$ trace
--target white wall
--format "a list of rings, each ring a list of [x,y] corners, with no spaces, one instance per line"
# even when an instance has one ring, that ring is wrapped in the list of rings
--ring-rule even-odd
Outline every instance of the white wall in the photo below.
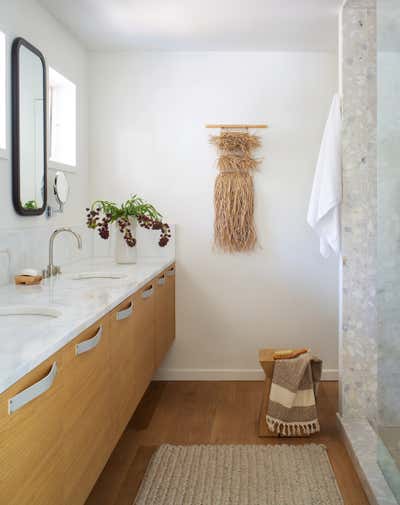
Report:
[[[123,200],[131,193],[138,193],[155,204],[172,223],[177,223],[177,342],[164,364],[167,378],[254,378],[258,376],[257,349],[263,347],[290,347],[309,346],[324,359],[326,369],[337,369],[337,260],[321,260],[317,239],[306,224],[306,212],[321,136],[332,96],[337,88],[337,58],[335,54],[308,53],[131,53],[95,54],[90,57],[90,121],[91,197]],[[211,122],[267,122],[271,128],[262,132],[264,162],[255,177],[256,199],[256,220],[261,246],[255,253],[230,256],[213,251],[213,188],[216,175],[216,153],[208,141],[209,132],[203,126]]]
[[[0,0],[0,30],[6,33],[8,58],[7,65],[8,92],[7,97],[7,139],[8,159],[0,159],[0,251],[11,248],[12,262],[12,270],[25,266],[44,267],[49,236],[53,228],[62,225],[83,226],[85,217],[84,210],[88,202],[88,156],[87,135],[88,131],[87,82],[87,53],[65,28],[34,0]],[[39,217],[22,217],[16,214],[12,205],[11,182],[11,71],[11,45],[14,37],[22,36],[42,51],[48,65],[54,68],[77,85],[78,149],[77,173],[67,174],[71,187],[70,199],[63,215],[57,216],[49,221],[44,215]],[[49,203],[54,203],[52,196],[52,181],[55,172],[49,169]],[[7,258],[0,254],[0,272],[6,271],[2,262]],[[57,260],[67,257],[60,246]],[[66,238],[66,244],[70,243]],[[4,280],[0,278],[0,283]]]

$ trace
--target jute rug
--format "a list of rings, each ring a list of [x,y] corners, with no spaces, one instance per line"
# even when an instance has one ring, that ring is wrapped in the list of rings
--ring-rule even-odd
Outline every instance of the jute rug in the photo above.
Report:
[[[219,445],[185,446],[162,445],[154,455],[149,465],[135,501],[136,505],[344,505],[325,448],[319,445],[308,444],[303,446],[283,445],[266,446],[246,445]]]

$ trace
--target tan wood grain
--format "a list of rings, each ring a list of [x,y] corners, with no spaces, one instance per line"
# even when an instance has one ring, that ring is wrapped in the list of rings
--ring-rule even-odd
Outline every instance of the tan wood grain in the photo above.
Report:
[[[169,286],[171,282],[164,272],[156,278],[155,305],[155,366],[158,367],[161,363],[165,355],[168,351],[172,342],[171,337],[171,328],[172,324],[170,318],[170,291]]]
[[[269,398],[272,381],[270,378],[266,378],[265,382],[265,386],[260,399],[261,401],[260,412],[259,416],[258,429],[258,433],[260,437],[278,437],[279,435],[270,431],[268,428],[266,421],[266,417],[268,408]]]
[[[261,404],[258,425],[258,433],[260,437],[278,437],[279,435],[270,431],[267,426],[266,419],[267,412],[274,368],[274,359],[273,357],[276,349],[259,349],[259,362],[265,373],[265,385],[264,390],[260,399]]]
[[[157,350],[155,332],[156,326],[160,327],[155,305],[156,287],[155,279],[77,337],[70,343],[0,395],[0,504],[19,505],[83,505],[151,380],[157,361],[161,361],[174,335],[174,284],[174,277],[171,282],[166,281],[162,297],[162,324],[167,330],[163,341]],[[54,361],[58,364],[58,373],[51,388],[40,396],[10,416],[8,409],[8,400],[47,375]],[[101,325],[103,329],[103,334],[97,346],[82,354],[76,355],[76,345],[95,336]],[[132,315],[122,320],[117,320],[117,313],[133,305]],[[155,290],[151,296],[145,298],[141,295],[151,287]]]
[[[111,381],[112,393],[114,434],[113,438],[115,444],[124,430],[140,398],[136,385],[135,374],[136,373],[134,360],[135,352],[135,342],[136,322],[138,318],[138,309],[135,296],[131,296],[110,313],[110,345],[111,367]],[[117,313],[133,305],[133,311],[131,315],[125,319],[121,320],[117,320]]]
[[[64,348],[64,375],[65,409],[66,414],[63,418],[62,449],[63,459],[65,463],[64,492],[65,503],[73,505],[81,505],[85,501],[102,470],[115,445],[112,435],[112,408],[110,379],[111,373],[109,319],[103,318],[85,331]],[[102,337],[96,347],[80,355],[76,355],[76,345],[95,336],[102,327]]]
[[[40,284],[43,278],[41,275],[36,276],[18,275],[16,276],[15,277],[15,284],[18,285],[33,285]]]
[[[321,424],[321,433],[309,439],[260,438],[257,431],[260,398],[264,391],[264,382],[153,382],[139,406],[85,505],[121,505],[132,504],[150,458],[156,447],[164,443],[187,444],[213,444],[217,443],[236,444],[291,444],[320,443],[326,445],[345,505],[368,505],[368,501],[342,441],[336,418],[338,403],[338,385],[334,382],[322,382],[319,393],[319,416]],[[149,411],[152,416],[149,420]]]
[[[60,449],[62,437],[62,418],[64,414],[64,401],[62,353],[57,353],[36,368],[7,390],[0,395],[0,503],[10,505],[52,505],[62,503],[63,462]],[[51,388],[40,396],[10,415],[8,411],[8,400],[28,387],[45,377],[49,372],[54,361],[57,361],[58,373]]]
[[[259,362],[263,369],[265,374],[267,378],[272,378],[273,374],[274,366],[274,361],[273,356],[276,350],[277,349],[262,349],[260,350],[259,351]]]
[[[134,344],[135,351],[134,355],[135,383],[139,397],[140,399],[145,392],[151,380],[155,370],[155,304],[156,282],[155,279],[139,291],[135,296],[135,301],[137,308],[137,318],[135,323]],[[153,289],[153,294],[147,298],[143,298],[143,294],[151,289]]]
[[[170,347],[175,339],[176,335],[176,312],[175,308],[176,290],[176,275],[175,273],[176,269],[176,265],[174,264],[166,270],[166,274],[168,294],[168,306],[169,328],[169,334],[168,338]],[[173,275],[168,275],[168,272],[173,273]]]

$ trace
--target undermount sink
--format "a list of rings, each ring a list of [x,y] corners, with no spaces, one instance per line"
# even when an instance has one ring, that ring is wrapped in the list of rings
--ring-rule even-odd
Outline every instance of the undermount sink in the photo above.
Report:
[[[57,318],[61,316],[61,312],[53,307],[43,306],[13,306],[0,306],[0,318],[5,317],[13,317],[20,318],[26,316],[32,317],[32,316],[48,318]]]
[[[112,272],[80,272],[82,273],[72,274],[71,278],[74,280],[79,280],[100,279],[122,279],[128,277],[124,274],[123,274]]]

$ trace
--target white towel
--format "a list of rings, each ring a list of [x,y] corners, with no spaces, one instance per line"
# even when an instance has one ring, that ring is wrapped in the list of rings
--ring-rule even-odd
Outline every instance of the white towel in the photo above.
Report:
[[[320,253],[324,258],[328,258],[332,252],[340,254],[340,207],[342,199],[342,174],[341,151],[341,121],[340,98],[337,93],[333,99],[327,122],[325,128],[316,169],[307,217],[308,224],[313,228],[320,238]]]

